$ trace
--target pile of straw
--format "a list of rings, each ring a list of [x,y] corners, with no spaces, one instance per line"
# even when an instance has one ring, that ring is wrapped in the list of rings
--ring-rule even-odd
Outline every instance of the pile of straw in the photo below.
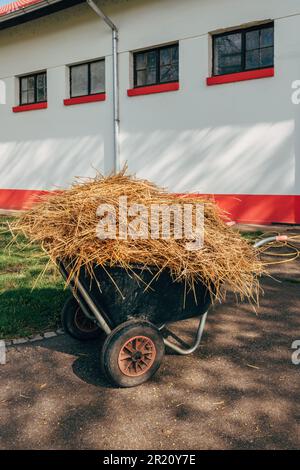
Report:
[[[259,289],[259,277],[264,270],[257,254],[251,245],[235,230],[227,226],[224,221],[224,216],[213,201],[204,200],[192,195],[170,195],[150,182],[126,175],[125,170],[117,174],[107,177],[98,176],[94,179],[79,180],[69,189],[43,197],[33,208],[22,214],[12,227],[15,233],[23,233],[31,242],[40,244],[54,263],[59,259],[75,260],[71,275],[76,277],[83,266],[92,274],[94,265],[109,266],[120,265],[129,271],[132,264],[158,267],[161,270],[168,267],[175,281],[185,281],[190,288],[199,281],[205,284],[214,299],[224,299],[229,288],[241,299],[247,299],[256,303]],[[96,214],[99,204],[111,204],[117,209],[120,196],[127,196],[128,204],[141,203],[147,206],[151,204],[195,204],[204,203],[205,234],[204,248],[198,251],[187,251],[186,240],[168,239],[117,239],[101,240],[96,237],[96,228],[99,218]]]

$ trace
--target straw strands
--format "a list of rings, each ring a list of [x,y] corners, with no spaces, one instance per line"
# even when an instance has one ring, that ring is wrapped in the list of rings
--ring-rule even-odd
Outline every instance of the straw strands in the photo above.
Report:
[[[130,272],[130,266],[136,264],[156,267],[160,270],[169,269],[175,282],[183,281],[191,289],[196,281],[205,284],[213,299],[223,300],[228,289],[232,290],[239,298],[257,302],[259,287],[258,279],[263,270],[258,254],[250,244],[235,230],[224,223],[224,216],[214,202],[191,195],[180,196],[168,193],[150,182],[127,175],[125,169],[119,173],[105,178],[98,174],[94,179],[77,180],[69,189],[46,196],[42,196],[40,200],[33,208],[21,215],[12,228],[15,233],[23,233],[31,242],[40,244],[55,264],[59,260],[73,260],[71,275],[76,279],[81,268],[85,267],[92,276],[94,265],[109,266],[120,265]],[[96,228],[99,221],[97,210],[100,204],[109,204],[115,208],[117,225],[123,222],[119,218],[119,196],[126,196],[128,204],[142,204],[149,208],[152,204],[191,204],[195,205],[202,203],[204,207],[204,247],[197,251],[186,250],[187,239],[163,238],[132,239],[129,235],[126,239],[99,239],[96,235]],[[171,220],[171,228],[174,229],[174,220]]]

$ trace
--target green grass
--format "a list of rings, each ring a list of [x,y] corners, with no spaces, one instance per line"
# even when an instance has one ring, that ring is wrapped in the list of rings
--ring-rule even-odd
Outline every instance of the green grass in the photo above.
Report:
[[[252,242],[253,240],[253,242],[260,237],[264,233],[261,231],[256,231],[252,232],[240,232],[242,237],[243,237]]]
[[[48,268],[43,277],[36,282],[40,274],[44,269],[47,263],[47,257],[41,255],[39,248],[35,246],[28,246],[28,242],[22,237],[18,238],[18,243],[6,248],[12,238],[10,233],[4,232],[7,228],[7,222],[11,219],[0,216],[0,339],[5,339],[28,336],[44,331],[53,329],[59,326],[61,309],[65,300],[69,294],[64,288],[64,283],[54,267]]]

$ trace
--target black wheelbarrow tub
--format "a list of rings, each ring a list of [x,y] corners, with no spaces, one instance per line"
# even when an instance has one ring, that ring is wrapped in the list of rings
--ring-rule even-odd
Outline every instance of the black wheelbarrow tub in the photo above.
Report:
[[[159,275],[152,280],[157,273],[154,269],[137,267],[133,267],[128,271],[121,267],[106,267],[94,266],[94,280],[86,270],[82,268],[79,277],[80,282],[112,329],[128,320],[137,319],[146,320],[158,326],[170,322],[174,322],[203,315],[208,309],[211,303],[211,297],[205,286],[200,283],[195,284],[194,290],[190,290],[186,287],[184,282],[174,282],[168,269],[161,271]]]

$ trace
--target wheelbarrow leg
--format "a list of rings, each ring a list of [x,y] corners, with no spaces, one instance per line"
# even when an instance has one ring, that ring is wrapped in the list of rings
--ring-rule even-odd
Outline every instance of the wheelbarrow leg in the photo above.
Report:
[[[196,351],[196,350],[199,346],[200,345],[204,330],[207,317],[208,313],[208,310],[206,313],[201,316],[197,330],[197,332],[195,342],[192,346],[188,348],[184,348],[177,345],[170,341],[166,338],[164,338],[164,341],[165,345],[176,352],[181,355],[186,355],[191,354]]]

